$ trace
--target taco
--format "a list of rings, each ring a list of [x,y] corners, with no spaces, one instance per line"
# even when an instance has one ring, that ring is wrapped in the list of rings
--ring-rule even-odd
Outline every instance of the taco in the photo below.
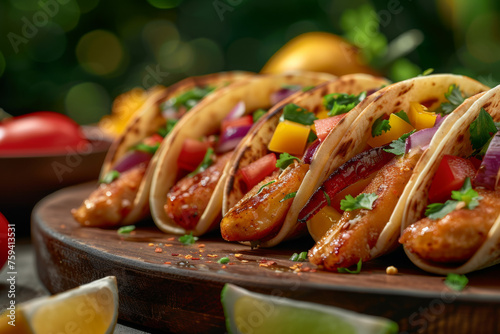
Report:
[[[205,99],[199,106],[196,112],[181,120],[159,152],[158,165],[154,173],[150,197],[152,216],[157,226],[162,230],[169,233],[183,234],[191,232],[195,235],[201,235],[217,227],[220,220],[222,203],[222,190],[226,176],[224,170],[235,148],[257,121],[276,103],[294,93],[335,78],[328,74],[305,72],[297,72],[277,75],[260,75],[234,84]]]
[[[141,108],[127,126],[125,132],[113,142],[104,161],[100,176],[100,185],[83,203],[79,208],[72,210],[73,218],[83,226],[107,227],[132,224],[146,217],[149,213],[149,189],[152,173],[156,163],[155,153],[165,137],[185,114],[196,111],[196,104],[213,91],[225,86],[232,82],[250,77],[251,73],[241,72],[225,72],[203,76],[187,78],[165,89],[158,90],[151,94]]]
[[[330,270],[335,270],[377,257],[395,249],[399,235],[403,211],[409,193],[417,177],[429,162],[429,158],[449,132],[453,125],[479,97],[473,95],[489,89],[477,81],[463,76],[451,75],[432,75],[408,80],[394,84],[379,91],[374,99],[357,118],[332,153],[332,158],[319,186],[299,214],[299,221],[307,222],[309,230],[318,243],[309,251],[309,261]],[[472,97],[464,101],[464,95]],[[321,148],[317,154],[324,154]]]
[[[455,122],[448,135],[442,141],[417,179],[406,203],[401,228],[401,242],[410,260],[423,270],[438,274],[456,273],[463,274],[500,263],[500,189],[498,179],[500,168],[500,134],[496,131],[500,117],[500,85],[478,98],[462,117]]]
[[[329,154],[314,154],[319,147],[328,147],[325,152],[336,146],[353,121],[375,95],[369,95],[388,83],[387,80],[364,74],[352,74],[343,76],[302,94],[292,100],[281,103],[272,109],[239,147],[228,167],[228,176],[224,191],[223,218],[221,222],[221,234],[225,240],[247,242],[253,246],[272,247],[285,240],[299,236],[305,232],[305,224],[297,224],[297,216],[301,206],[296,206],[305,196],[306,200],[314,189],[310,187],[320,175],[330,156]]]

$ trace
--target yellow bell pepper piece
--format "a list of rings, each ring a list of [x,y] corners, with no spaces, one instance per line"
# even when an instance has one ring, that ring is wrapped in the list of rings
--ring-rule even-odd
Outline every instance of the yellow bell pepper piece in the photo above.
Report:
[[[342,216],[342,214],[330,206],[325,206],[315,215],[308,221],[308,229],[310,234],[315,241],[320,240],[333,225],[339,221]]]
[[[292,155],[302,155],[306,146],[308,137],[311,129],[309,125],[304,125],[286,120],[279,123],[268,146],[269,151],[282,153],[286,152]]]
[[[323,111],[319,111],[316,115],[317,118],[320,119],[324,119],[330,117],[328,114],[328,111],[324,110]]]
[[[418,130],[429,128],[433,127],[435,123],[437,117],[436,113],[428,112],[426,107],[417,102],[410,102],[410,109],[408,113],[408,116],[412,125]]]
[[[378,136],[374,137],[370,135],[370,139],[368,140],[368,144],[372,147],[379,147],[389,143],[396,140],[404,134],[409,132],[413,130],[413,126],[409,124],[401,118],[394,114],[390,114],[389,120],[390,130]]]

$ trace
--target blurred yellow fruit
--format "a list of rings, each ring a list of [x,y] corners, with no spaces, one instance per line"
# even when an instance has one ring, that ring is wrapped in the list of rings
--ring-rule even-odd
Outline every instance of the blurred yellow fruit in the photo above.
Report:
[[[107,134],[113,137],[116,137],[122,134],[130,120],[134,115],[142,106],[149,96],[160,90],[165,88],[161,86],[156,86],[146,91],[141,88],[135,88],[127,92],[120,95],[114,100],[111,114],[103,117],[99,123],[99,127]]]
[[[107,277],[53,296],[48,296],[34,299],[16,306],[14,310],[8,310],[1,316],[0,327],[0,333],[6,334],[13,333],[43,334],[58,333],[103,334],[113,333],[117,321],[118,309],[118,291],[115,277]]]
[[[262,69],[261,73],[280,73],[291,70],[305,70],[319,72],[324,72],[339,76],[352,73],[366,73],[374,75],[379,75],[376,71],[363,63],[359,49],[337,35],[323,32],[310,32],[298,36],[292,39],[273,55]]]

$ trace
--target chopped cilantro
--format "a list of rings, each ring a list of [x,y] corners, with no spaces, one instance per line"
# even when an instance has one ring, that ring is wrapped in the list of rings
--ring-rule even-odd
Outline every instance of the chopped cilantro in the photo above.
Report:
[[[104,177],[98,182],[108,184],[120,177],[120,173],[119,172],[115,170],[112,170],[110,171],[104,175]]]
[[[356,270],[350,270],[347,268],[339,268],[337,269],[339,273],[343,273],[358,274],[361,272],[362,263],[362,259],[360,259],[357,264]]]
[[[323,100],[323,104],[328,111],[329,109],[328,116],[334,116],[346,113],[350,111],[366,97],[366,92],[363,92],[358,95],[352,94],[335,93],[324,96]]]
[[[393,114],[395,114],[395,115],[399,117],[405,121],[409,124],[411,125],[410,119],[409,118],[407,114],[404,110],[402,110]]]
[[[259,108],[254,112],[252,116],[253,118],[253,123],[256,123],[261,117],[267,113],[267,111],[263,109]]]
[[[293,253],[293,254],[290,258],[289,260],[293,261],[297,261],[299,255],[297,253]]]
[[[497,129],[491,115],[482,107],[477,118],[477,119],[472,122],[469,128],[470,137],[470,141],[474,150],[479,150],[486,144],[493,134],[497,132]]]
[[[307,252],[305,251],[303,252],[299,253],[301,254],[294,253],[290,258],[291,261],[300,262],[306,261],[307,259]]]
[[[172,131],[176,124],[177,124],[178,120],[174,119],[167,119],[167,121],[164,127],[163,127],[158,130],[158,134],[159,134],[163,137],[165,137]]]
[[[131,148],[131,150],[140,151],[151,154],[155,154],[155,153],[158,149],[160,147],[160,143],[156,143],[153,145],[148,145],[144,143],[139,143]]]
[[[375,121],[372,127],[372,137],[374,137],[382,135],[383,132],[386,132],[390,130],[391,128],[390,124],[388,119],[383,119],[383,116],[375,120]]]
[[[303,252],[301,252],[298,257],[298,260],[301,261],[305,261],[307,258],[307,252],[305,251]]]
[[[294,192],[287,194],[281,201],[280,199],[280,203],[292,198],[294,198],[296,196],[296,192]]]
[[[418,76],[426,76],[434,72],[434,69],[433,68],[429,68],[425,70]]]
[[[455,84],[451,84],[448,89],[448,92],[444,94],[446,98],[449,102],[441,103],[441,109],[439,112],[442,114],[448,114],[454,111],[458,106],[464,102],[465,98],[463,97],[461,92],[459,88],[460,87]]]
[[[348,211],[359,209],[363,209],[372,210],[374,201],[379,197],[375,193],[365,194],[363,193],[358,195],[358,196],[354,198],[350,195],[348,195],[340,202],[341,206],[341,210]]]
[[[276,167],[282,169],[282,170],[286,169],[289,165],[293,163],[293,160],[296,160],[300,162],[301,160],[298,158],[289,154],[290,153],[283,152],[285,153],[281,153],[279,158],[276,163]]]
[[[449,288],[457,291],[461,291],[465,288],[469,281],[467,277],[464,275],[449,273],[446,278],[444,282],[444,284],[448,286]]]
[[[280,120],[281,121],[287,120],[305,125],[312,125],[317,118],[316,118],[315,114],[295,104],[291,103],[286,105],[283,110],[283,114],[281,115]]]
[[[307,86],[303,88],[302,87],[302,92],[306,92],[315,88],[315,86],[313,85],[309,85],[311,86]]]
[[[328,206],[331,206],[331,201],[330,197],[327,192],[323,190],[324,195],[327,201]]]
[[[192,172],[188,175],[188,177],[192,177],[199,173],[204,171],[213,164],[214,161],[212,157],[214,153],[214,150],[210,147],[209,147],[202,161],[198,167]]]
[[[410,132],[402,135],[401,137],[396,140],[392,141],[388,149],[384,149],[386,152],[395,154],[397,156],[405,154],[406,148],[406,140],[411,134],[415,133],[416,130],[414,130]]]
[[[124,226],[120,227],[117,231],[118,234],[128,234],[134,230],[136,229],[135,225],[130,225],[128,226]]]
[[[317,138],[318,140],[318,138],[315,132],[314,131],[310,131],[308,136],[307,143],[309,143],[314,142]]]
[[[452,200],[448,200],[444,203],[437,203],[429,204],[426,209],[425,214],[428,218],[433,219],[440,219],[444,217],[451,212],[456,209],[458,204],[461,202],[465,203],[465,207],[470,210],[473,209],[479,205],[479,200],[482,199],[475,190],[472,189],[471,182],[469,176],[465,180],[463,185],[460,190],[456,191],[452,191]]]
[[[256,194],[257,194],[261,193],[263,189],[267,186],[276,182],[274,179],[273,181],[271,181],[267,183],[262,186],[261,187]]]
[[[230,262],[230,259],[227,257],[224,257],[220,258],[217,262],[221,264],[226,264]]]
[[[167,109],[172,107],[178,110],[182,105],[188,110],[195,106],[198,102],[215,89],[215,87],[205,86],[207,87],[196,87],[176,97],[172,98],[167,101],[162,105],[162,109]]]
[[[178,241],[185,245],[191,245],[195,243],[198,239],[198,237],[193,236],[193,234],[191,231],[190,234],[187,234],[182,236],[178,238]]]

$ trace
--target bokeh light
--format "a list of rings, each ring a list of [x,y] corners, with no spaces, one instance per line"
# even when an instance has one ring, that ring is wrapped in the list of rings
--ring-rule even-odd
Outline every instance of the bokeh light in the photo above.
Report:
[[[160,9],[167,9],[174,8],[178,6],[182,3],[183,0],[148,0],[149,3],[153,6]]]
[[[80,124],[89,124],[97,122],[104,115],[109,113],[111,106],[111,99],[103,86],[90,82],[83,83],[77,84],[70,88],[65,98],[65,103],[66,113],[77,122]]]
[[[477,17],[471,24],[466,35],[466,43],[468,51],[477,59],[488,64],[494,63],[500,61],[500,36],[498,33],[500,30],[500,15],[496,13],[489,13]]]
[[[179,33],[176,27],[172,22],[165,20],[156,20],[150,22],[145,25],[142,34],[144,41],[146,45],[151,51],[154,55],[159,55],[160,48],[164,47],[163,55],[168,54],[174,51],[177,47],[179,43]],[[163,45],[167,42],[167,46]]]
[[[168,41],[162,45],[159,54],[159,63],[166,69],[173,72],[183,72],[187,70],[192,66],[194,59],[193,51],[189,43],[183,42],[172,41]]]
[[[36,61],[45,63],[54,61],[60,58],[65,52],[67,44],[66,35],[63,29],[58,25],[54,23],[49,23],[45,28],[40,30],[37,36],[27,47],[28,52],[31,58]]]
[[[102,30],[95,30],[88,33],[81,38],[77,45],[76,52],[79,63],[89,73],[101,76],[112,74],[113,72],[117,71],[124,58],[124,52],[123,47],[119,39],[113,33]]]
[[[224,66],[224,56],[222,51],[218,44],[216,44],[213,40],[205,38],[199,38],[189,42],[194,58],[192,65],[186,72],[189,75],[197,75],[210,73],[217,72],[222,70]]]

